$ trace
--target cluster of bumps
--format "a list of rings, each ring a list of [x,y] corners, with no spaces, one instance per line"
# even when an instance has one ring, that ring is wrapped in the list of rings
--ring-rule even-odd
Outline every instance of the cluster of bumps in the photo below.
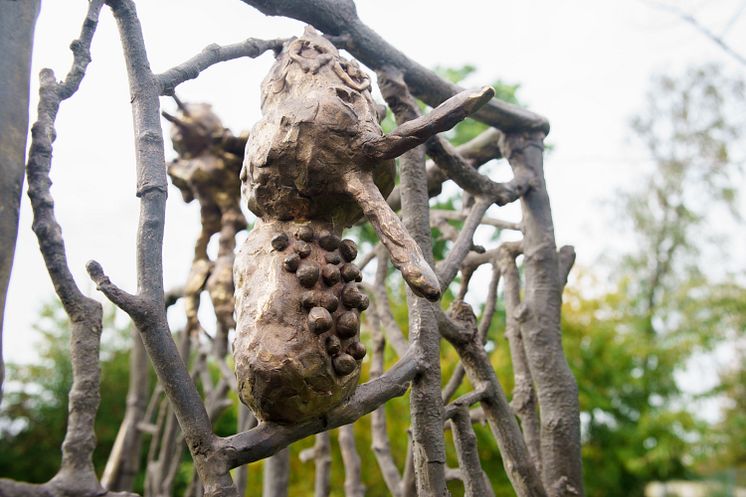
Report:
[[[362,281],[361,271],[353,262],[357,255],[357,245],[350,239],[343,240],[328,230],[320,230],[317,236],[310,226],[300,226],[292,239],[285,233],[280,233],[271,240],[272,249],[288,253],[282,263],[283,270],[297,275],[298,283],[306,290],[301,293],[300,304],[308,312],[307,325],[309,330],[324,341],[324,348],[332,358],[333,367],[336,373],[343,376],[351,374],[356,368],[356,361],[361,361],[366,354],[366,348],[359,340],[360,319],[359,314],[369,307],[369,299],[358,287],[357,282]],[[308,257],[317,250],[320,257]]]

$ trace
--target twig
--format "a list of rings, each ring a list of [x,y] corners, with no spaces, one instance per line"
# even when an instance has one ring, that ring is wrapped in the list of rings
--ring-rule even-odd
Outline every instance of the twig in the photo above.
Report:
[[[383,245],[379,242],[380,243],[375,244],[371,250],[362,257],[358,267],[361,271],[376,258],[378,253],[378,248]]]
[[[500,158],[499,141],[503,134],[494,128],[490,128],[468,142],[457,147],[456,150],[460,156],[466,160],[472,168],[478,168],[493,159]],[[435,165],[434,161],[430,160],[427,163],[427,188],[429,197],[434,197],[442,192],[442,186],[449,178],[447,173],[441,168]],[[392,209],[396,211],[401,208],[401,198],[399,186],[396,186],[389,196],[387,200]]]
[[[480,464],[476,435],[473,430],[468,408],[462,406],[455,409],[451,419],[454,444],[455,446],[465,490],[465,497],[486,497],[495,496]]]
[[[156,76],[160,89],[159,94],[164,95],[172,95],[177,86],[186,81],[197,78],[201,72],[215,64],[243,57],[255,58],[272,49],[276,54],[287,40],[280,39],[268,40],[249,38],[241,42],[229,45],[222,46],[215,44],[211,44],[206,47],[198,54],[184,62]]]
[[[385,482],[390,492],[393,497],[401,497],[402,493],[401,484],[401,476],[395,464],[391,451],[386,422],[386,409],[383,405],[374,410],[371,416],[372,448]],[[374,318],[372,329],[373,344],[372,359],[370,369],[370,378],[377,378],[383,373],[384,363],[385,340],[380,320]]]
[[[564,287],[567,283],[568,278],[570,271],[575,263],[576,255],[574,247],[566,245],[559,249],[558,253],[559,275],[560,284]]]
[[[499,251],[498,261],[504,280],[504,296],[506,315],[506,327],[505,334],[508,339],[514,376],[514,388],[511,402],[511,406],[520,420],[524,438],[532,460],[538,471],[541,472],[540,423],[534,386],[523,343],[521,324],[523,318],[520,297],[520,280],[515,258],[523,251],[520,243],[511,242],[502,244]]]
[[[444,421],[452,419],[457,414],[460,409],[468,409],[472,405],[483,400],[487,394],[487,391],[483,389],[474,390],[465,394],[451,402],[445,407],[444,416]]]
[[[487,199],[491,202],[501,206],[515,201],[528,190],[530,184],[526,176],[517,176],[512,180],[506,183],[498,183],[493,181],[488,177],[480,173],[468,164],[449,143],[439,136],[435,136],[428,140],[426,144],[427,153],[439,167],[443,168],[451,179],[464,190],[475,196]]]
[[[655,1],[647,1],[646,3],[655,7],[672,13],[685,22],[689,24],[721,48],[726,53],[742,65],[746,67],[746,57],[739,53],[728,44],[725,41],[722,37],[717,35],[705,26],[692,15],[677,6]]]
[[[455,95],[439,105],[426,115],[422,115],[400,123],[398,127],[391,132],[378,138],[372,139],[364,144],[364,153],[375,160],[382,160],[395,158],[407,151],[425,142],[438,133],[448,130],[481,107],[494,95],[494,90],[490,87],[484,87],[478,90],[466,90]],[[394,82],[390,74],[379,73],[384,75],[385,79],[378,82],[384,92],[392,89],[384,89],[383,86]],[[403,81],[399,80],[396,85],[404,85]],[[398,110],[392,107],[395,114]]]
[[[377,268],[373,285],[371,289],[374,295],[374,299],[375,311],[382,325],[388,341],[392,346],[400,358],[408,349],[408,345],[402,330],[396,322],[391,309],[385,283],[388,272],[388,255],[384,247],[382,246],[377,249]]]

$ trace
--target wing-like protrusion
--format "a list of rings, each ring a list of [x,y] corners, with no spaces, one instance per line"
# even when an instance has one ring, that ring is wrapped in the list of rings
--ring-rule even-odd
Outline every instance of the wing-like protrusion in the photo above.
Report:
[[[358,203],[390,254],[393,265],[401,272],[405,280],[415,293],[432,301],[437,301],[441,295],[440,282],[432,269],[426,261],[418,245],[411,237],[397,215],[390,208],[374,182],[370,173],[360,172],[355,171],[347,174],[346,185],[348,191]]]
[[[441,295],[441,286],[437,277],[423,255],[422,251],[406,230],[398,216],[391,209],[375,184],[370,172],[352,171],[347,174],[346,185],[348,191],[361,207],[365,215],[374,227],[383,243],[389,252],[394,265],[402,274],[405,280],[415,293],[432,301],[437,301]],[[451,128],[470,114],[477,110],[494,96],[494,90],[487,86],[477,90],[464,91],[447,100],[426,115],[404,123],[387,135],[377,136],[366,142],[363,147],[363,153],[375,161],[380,161],[394,158],[423,143],[433,135]]]
[[[402,124],[388,134],[376,137],[366,142],[363,146],[363,153],[372,159],[377,160],[392,159],[423,143],[433,135],[450,129],[470,114],[477,110],[494,96],[494,89],[488,86],[475,90],[465,90],[450,98],[427,114]]]

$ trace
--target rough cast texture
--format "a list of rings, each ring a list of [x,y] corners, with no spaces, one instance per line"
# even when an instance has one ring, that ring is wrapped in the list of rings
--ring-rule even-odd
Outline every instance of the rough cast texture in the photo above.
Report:
[[[347,398],[354,391],[360,371],[359,364],[365,354],[365,348],[359,341],[359,313],[368,307],[368,298],[359,290],[360,272],[352,262],[357,250],[350,240],[341,240],[319,221],[303,223],[272,221],[259,222],[238,254],[235,267],[237,316],[237,335],[234,345],[239,396],[260,419],[282,422],[297,422],[319,415]]]
[[[324,272],[340,271],[344,281],[358,279],[353,265],[338,267],[314,246],[315,240],[327,252],[336,250],[341,230],[366,215],[389,253],[392,262],[415,294],[436,302],[441,296],[441,284],[419,246],[384,199],[393,189],[394,167],[392,159],[425,142],[428,138],[451,127],[489,101],[495,92],[489,87],[459,93],[425,115],[404,123],[385,136],[378,123],[383,114],[370,95],[370,80],[354,61],[344,60],[330,42],[309,26],[302,37],[286,43],[262,86],[262,120],[253,128],[240,177],[249,208],[262,219],[239,253],[235,268],[237,316],[235,351],[240,398],[264,420],[295,422],[324,414],[351,393],[358,367],[350,358],[361,359],[364,352],[360,345],[347,350],[334,343],[321,347],[319,336],[331,327],[339,338],[341,328],[358,328],[355,314],[330,315],[325,305],[298,305],[301,287],[312,289],[323,280]],[[348,283],[337,296],[336,283],[328,284],[335,298],[360,298],[360,290]],[[292,237],[300,240],[292,245],[295,254],[280,258]],[[353,251],[354,243],[340,245],[340,255],[345,259],[345,251]],[[286,272],[296,273],[297,281],[280,272],[281,265]],[[304,258],[317,264],[312,268],[305,265]],[[360,307],[352,302],[349,309]]]
[[[359,290],[360,272],[352,263],[358,252],[351,240],[340,240],[341,230],[362,217],[362,210],[348,188],[348,177],[357,175],[385,196],[393,189],[394,161],[359,160],[363,143],[370,138],[382,136],[368,78],[354,63],[341,59],[333,46],[309,27],[304,36],[287,44],[264,83],[262,94],[263,119],[253,128],[241,176],[249,208],[261,218],[240,250],[235,265],[237,331],[234,349],[240,398],[260,419],[281,422],[297,422],[320,415],[349,397],[356,386],[365,349],[359,341],[359,313],[368,306],[367,297]]]

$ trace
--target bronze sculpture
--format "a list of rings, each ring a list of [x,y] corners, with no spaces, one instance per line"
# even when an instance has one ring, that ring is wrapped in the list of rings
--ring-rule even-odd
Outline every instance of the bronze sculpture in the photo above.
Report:
[[[419,249],[384,199],[394,186],[394,158],[420,144],[435,133],[448,129],[491,98],[493,91],[488,87],[453,97],[422,118],[415,119],[384,136],[378,123],[380,115],[370,93],[370,80],[354,61],[343,60],[331,42],[308,26],[303,36],[287,42],[262,86],[262,118],[252,130],[241,174],[244,197],[259,220],[237,255],[234,271],[236,286],[236,336],[234,347],[239,395],[259,419],[280,422],[298,422],[318,416],[346,399],[356,386],[365,349],[359,340],[360,313],[367,308],[368,300],[356,283],[361,281],[360,271],[352,262],[358,252],[353,241],[339,239],[344,228],[366,215],[389,251],[393,263],[415,293],[436,302],[440,296],[440,283]]]
[[[163,116],[172,123],[171,138],[179,157],[168,165],[167,170],[174,185],[178,187],[186,203],[195,199],[200,203],[201,232],[195,244],[193,263],[183,292],[187,318],[187,333],[196,334],[202,329],[197,315],[201,291],[206,287],[217,316],[217,333],[212,342],[220,358],[227,353],[228,332],[235,327],[234,314],[234,287],[232,274],[236,234],[248,226],[240,207],[240,183],[238,177],[246,141],[246,136],[235,136],[223,126],[220,120],[208,104],[184,104],[174,96],[180,112],[175,116],[163,111]],[[210,260],[207,251],[209,240],[219,232],[219,246],[216,261]]]

